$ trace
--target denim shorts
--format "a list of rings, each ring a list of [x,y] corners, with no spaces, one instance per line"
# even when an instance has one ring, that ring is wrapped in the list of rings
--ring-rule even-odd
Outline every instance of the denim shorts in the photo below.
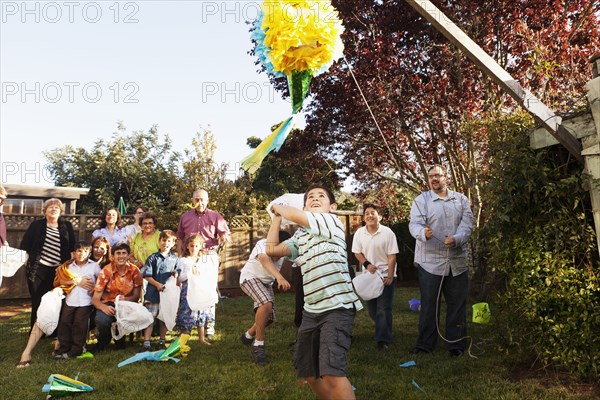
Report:
[[[160,307],[160,304],[159,303],[155,303],[145,302],[144,305],[152,315],[156,320]]]

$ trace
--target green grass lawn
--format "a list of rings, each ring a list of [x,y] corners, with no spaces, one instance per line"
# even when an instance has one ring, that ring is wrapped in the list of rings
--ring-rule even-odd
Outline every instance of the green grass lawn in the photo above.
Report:
[[[161,399],[315,399],[309,387],[296,378],[292,364],[292,343],[296,334],[293,319],[294,294],[277,294],[277,321],[267,333],[266,345],[269,362],[265,367],[254,366],[249,349],[240,343],[239,336],[252,322],[251,300],[246,296],[222,300],[217,309],[217,335],[211,347],[198,345],[196,335],[190,340],[191,352],[179,363],[140,362],[117,369],[117,364],[136,353],[142,344],[138,342],[120,351],[112,349],[91,359],[53,360],[50,356],[52,345],[51,340],[43,340],[35,350],[32,366],[18,371],[15,367],[27,339],[29,313],[23,313],[0,324],[0,399],[43,399],[42,387],[51,373],[58,373],[73,377],[78,374],[80,380],[92,386],[95,391],[80,396],[92,400],[138,399],[142,400]],[[365,310],[357,314],[350,356],[349,378],[356,389],[357,398],[373,400],[420,399],[508,400],[513,399],[593,399],[593,389],[580,390],[582,386],[571,386],[547,379],[513,379],[512,363],[495,350],[494,335],[499,328],[492,323],[484,327],[469,323],[469,332],[475,337],[473,351],[479,358],[464,357],[451,359],[442,345],[431,355],[410,356],[407,351],[414,346],[417,332],[418,314],[409,311],[407,299],[418,298],[418,289],[397,288],[395,295],[394,332],[396,339],[389,349],[379,352],[373,339],[373,324]],[[417,366],[401,369],[400,364],[414,359]],[[426,393],[414,387],[414,380]]]

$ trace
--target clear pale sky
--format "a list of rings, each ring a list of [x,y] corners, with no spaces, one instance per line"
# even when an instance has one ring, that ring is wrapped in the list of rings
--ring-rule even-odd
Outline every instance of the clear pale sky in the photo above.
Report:
[[[128,131],[146,130],[158,123],[160,133],[170,135],[178,151],[189,145],[195,132],[210,125],[217,143],[216,160],[234,165],[251,152],[246,145],[246,138],[253,135],[265,138],[271,126],[290,115],[292,106],[273,90],[264,74],[258,74],[254,61],[247,53],[252,46],[246,21],[255,19],[260,1],[26,1],[1,1],[0,33],[0,159],[2,183],[52,185],[42,152],[67,145],[91,149],[95,140],[110,138],[121,120]]]

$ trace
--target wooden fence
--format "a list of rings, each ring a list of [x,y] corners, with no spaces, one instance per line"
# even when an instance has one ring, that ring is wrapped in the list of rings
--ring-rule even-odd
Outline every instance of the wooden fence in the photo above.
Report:
[[[259,239],[266,237],[271,222],[266,212],[253,216],[236,216],[228,221],[231,232],[232,241],[225,246],[220,256],[220,266],[219,289],[238,289],[240,272],[248,258],[254,246]],[[6,214],[5,218],[7,226],[8,242],[14,247],[18,246],[32,221],[42,217],[39,215]],[[4,278],[0,290],[0,299],[23,298],[29,298],[25,273],[25,269],[21,268],[12,278]],[[98,228],[100,221],[100,215],[65,215],[62,217],[72,223],[78,240],[90,240],[93,231]],[[350,236],[360,225],[360,216],[353,213],[340,213],[340,217],[344,223],[348,241]],[[290,263],[286,263],[282,269],[282,273],[286,279],[291,279]],[[349,252],[349,259],[352,265],[353,255]],[[132,217],[126,217],[126,221],[132,221]]]

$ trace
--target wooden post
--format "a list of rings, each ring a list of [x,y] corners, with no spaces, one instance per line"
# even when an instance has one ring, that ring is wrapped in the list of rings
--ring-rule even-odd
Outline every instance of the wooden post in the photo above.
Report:
[[[598,54],[591,59],[592,65],[592,80],[586,84],[588,101],[591,108],[591,113],[594,120],[596,130],[595,135],[591,135],[582,139],[582,143],[583,147],[582,154],[585,160],[585,170],[591,176],[590,189],[590,193],[593,213],[596,231],[598,250],[600,254],[600,54]]]
[[[254,215],[250,217],[249,232],[249,245],[250,251],[252,251],[254,244],[254,235],[255,231],[257,228],[257,219],[256,215]]]
[[[87,215],[80,215],[79,218],[79,225],[78,236],[79,240],[86,241],[90,240],[90,238],[86,237],[87,219]]]

